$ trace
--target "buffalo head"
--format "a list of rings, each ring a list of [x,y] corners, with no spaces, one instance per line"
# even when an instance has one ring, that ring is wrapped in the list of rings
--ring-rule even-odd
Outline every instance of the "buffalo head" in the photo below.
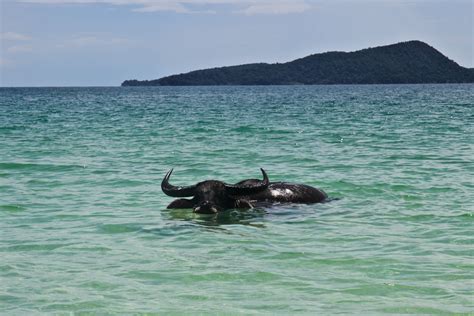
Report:
[[[167,195],[173,197],[192,197],[192,199],[177,199],[170,204],[167,208],[192,208],[195,213],[205,213],[210,214],[219,212],[223,210],[234,208],[252,208],[252,205],[246,200],[243,197],[261,192],[267,188],[269,184],[269,180],[265,171],[261,169],[264,179],[255,184],[239,184],[233,185],[215,180],[209,180],[201,182],[191,186],[172,186],[169,181],[173,168],[165,176],[161,185],[162,191]]]

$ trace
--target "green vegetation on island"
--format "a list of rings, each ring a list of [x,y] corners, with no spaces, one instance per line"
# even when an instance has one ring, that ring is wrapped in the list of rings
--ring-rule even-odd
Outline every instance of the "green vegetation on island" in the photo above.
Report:
[[[434,48],[421,41],[409,41],[390,45],[370,48],[352,52],[330,52],[315,54],[289,62],[272,64],[258,63],[199,70],[183,74],[173,75],[153,80],[125,80],[121,86],[169,86],[210,85],[281,85],[304,84],[391,84],[414,83],[474,83],[474,69],[464,68],[445,56]]]

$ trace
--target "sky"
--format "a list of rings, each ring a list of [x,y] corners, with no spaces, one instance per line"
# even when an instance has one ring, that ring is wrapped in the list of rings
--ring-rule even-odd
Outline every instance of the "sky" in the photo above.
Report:
[[[171,0],[0,0],[0,86],[117,86],[126,79],[155,79],[168,75],[206,68],[257,62],[286,62],[312,54],[330,51],[351,51],[416,39],[426,42],[462,66],[474,68],[473,44],[474,0]]]

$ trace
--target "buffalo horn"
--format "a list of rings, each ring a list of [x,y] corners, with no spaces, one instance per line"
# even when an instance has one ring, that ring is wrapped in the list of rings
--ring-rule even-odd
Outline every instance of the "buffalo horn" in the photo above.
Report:
[[[195,191],[196,185],[190,186],[174,186],[169,183],[169,179],[173,171],[173,169],[171,169],[165,176],[161,184],[162,191],[167,195],[173,197],[188,197],[193,196],[195,195]]]

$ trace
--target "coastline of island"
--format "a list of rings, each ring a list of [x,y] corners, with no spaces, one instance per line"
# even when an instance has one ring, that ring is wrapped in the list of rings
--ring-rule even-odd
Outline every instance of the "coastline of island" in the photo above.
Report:
[[[402,84],[425,83],[474,83],[474,68],[464,68],[428,44],[417,40],[388,45],[364,49],[352,52],[328,52],[315,54],[284,63],[256,63],[197,70],[186,73],[173,75],[151,80],[125,80],[120,86],[183,86],[206,85],[310,85],[333,84]]]

